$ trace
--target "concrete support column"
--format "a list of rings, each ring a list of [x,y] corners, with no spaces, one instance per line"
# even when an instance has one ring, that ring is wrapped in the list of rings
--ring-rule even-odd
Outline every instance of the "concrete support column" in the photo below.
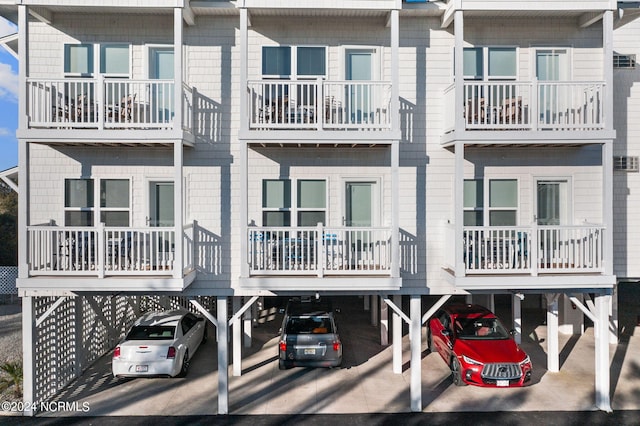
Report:
[[[522,340],[522,325],[521,302],[522,300],[520,295],[516,294],[512,294],[512,305],[513,327],[515,331],[514,339],[516,343],[521,344]]]
[[[217,298],[217,320],[218,324],[217,328],[218,356],[218,414],[223,415],[228,414],[229,405],[228,402],[228,383],[229,379],[228,368],[228,325],[227,302],[227,297],[221,296]]]
[[[411,372],[410,385],[411,407],[411,412],[422,412],[421,373],[421,359],[422,351],[421,328],[422,319],[421,310],[421,295],[410,295],[410,315],[411,323],[410,328],[411,346],[411,351],[410,368]]]
[[[375,295],[371,295],[371,325],[376,326],[378,325],[379,317],[378,304],[379,300],[379,296]]]
[[[33,306],[33,297],[29,296],[22,296],[22,335],[23,357],[23,396],[24,408],[30,408],[23,411],[23,415],[32,417],[35,413],[32,407],[34,402],[36,382],[35,381],[35,339],[37,338],[35,318]]]
[[[389,342],[389,322],[388,305],[382,301],[380,301],[380,338],[382,346],[388,346]]]
[[[595,300],[597,320],[594,324],[595,340],[595,370],[596,372],[595,383],[596,405],[598,409],[608,412],[612,411],[610,404],[610,371],[609,348],[609,312],[610,294],[597,295]]]
[[[549,372],[559,372],[559,353],[558,330],[558,294],[547,294],[547,368]]]
[[[584,331],[584,315],[582,311],[576,307],[576,306],[566,295],[562,295],[559,304],[559,333],[566,335],[582,335]],[[576,295],[576,296],[582,303],[582,295]]]
[[[232,324],[232,338],[233,376],[241,376],[242,368],[242,321],[239,319]],[[232,299],[232,310],[233,314],[237,313],[240,309],[242,305],[241,302],[241,297],[235,295]]]
[[[402,318],[393,310],[392,317],[392,332],[393,374],[402,374]],[[395,305],[401,309],[402,307],[402,295],[394,295],[392,300]]]
[[[244,347],[248,348],[251,347],[252,341],[252,329],[253,311],[256,304],[254,303],[251,308],[246,311],[243,316],[243,335]]]

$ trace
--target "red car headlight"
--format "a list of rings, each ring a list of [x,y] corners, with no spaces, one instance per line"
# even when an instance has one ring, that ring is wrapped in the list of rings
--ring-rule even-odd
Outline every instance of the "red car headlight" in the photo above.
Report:
[[[520,365],[521,367],[527,364],[531,364],[530,357],[527,355],[524,360],[520,362]]]
[[[473,365],[480,365],[478,366],[484,365],[483,363],[475,360],[471,358],[464,355],[462,357],[465,363]]]

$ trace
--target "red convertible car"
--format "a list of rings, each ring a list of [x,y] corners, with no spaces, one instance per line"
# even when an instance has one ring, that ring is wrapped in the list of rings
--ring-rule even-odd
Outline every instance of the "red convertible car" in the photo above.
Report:
[[[455,385],[462,386],[469,384],[485,387],[513,387],[522,386],[531,379],[532,365],[529,357],[516,343],[512,337],[513,333],[506,330],[495,315],[488,309],[478,305],[464,304],[452,304],[444,307],[431,318],[428,325],[428,342],[431,352],[437,352],[452,370],[452,377]]]

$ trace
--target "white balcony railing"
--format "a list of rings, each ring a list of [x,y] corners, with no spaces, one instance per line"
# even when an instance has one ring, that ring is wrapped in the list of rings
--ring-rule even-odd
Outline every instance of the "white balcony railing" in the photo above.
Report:
[[[464,255],[465,274],[525,273],[535,275],[539,273],[604,273],[604,227],[600,225],[582,225],[580,226],[541,226],[519,227],[464,227]]]
[[[324,81],[319,79],[303,81],[279,80],[248,81],[249,128],[254,130],[275,129],[324,130],[346,130],[350,129],[367,130],[391,130],[391,84],[387,82],[373,81]]]
[[[80,227],[28,226],[27,230],[28,236],[28,263],[30,276],[49,275],[79,276],[144,275],[173,275],[175,260],[175,228],[161,227],[144,228],[112,227]],[[187,226],[184,233],[184,260],[185,268],[193,268],[193,227]]]
[[[342,227],[338,228],[317,226],[318,227],[251,227],[248,234],[249,244],[248,258],[251,275],[316,275],[321,277],[325,275],[391,275],[391,228]]]
[[[182,93],[176,101],[174,80],[149,80],[107,79],[100,77],[96,79],[79,78],[73,79],[27,79],[27,107],[28,124],[30,128],[99,129],[173,129],[176,108],[182,108],[182,129],[191,131],[193,127],[193,92],[182,84]]]
[[[465,130],[593,130],[604,129],[604,82],[546,81],[525,82],[521,81],[494,81],[490,82],[466,81],[463,87],[463,107],[462,111]],[[454,108],[455,93],[454,86],[450,86],[444,91],[446,110],[451,112]],[[445,114],[444,132],[454,131],[454,114]]]

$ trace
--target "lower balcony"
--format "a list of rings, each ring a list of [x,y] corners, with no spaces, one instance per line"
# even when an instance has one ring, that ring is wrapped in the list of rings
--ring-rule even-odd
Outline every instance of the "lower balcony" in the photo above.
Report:
[[[241,288],[246,289],[272,291],[301,291],[394,290],[401,289],[402,281],[397,271],[394,275],[394,265],[392,253],[392,229],[380,227],[324,227],[320,225],[316,227],[250,227],[248,231],[248,248],[247,252],[248,276],[240,279]]]
[[[454,227],[449,228],[446,268],[455,278],[456,285],[471,287],[485,283],[497,288],[504,284],[511,288],[544,287],[545,282],[552,282],[556,285],[588,287],[616,281],[613,275],[606,275],[605,265],[606,261],[605,246],[607,236],[603,225],[593,224],[575,226],[522,226],[508,227],[464,226],[463,231],[463,241],[462,272],[455,267]]]
[[[194,227],[190,225],[184,227],[182,237],[183,255],[179,263],[175,249],[177,236],[174,227],[147,227],[141,228],[121,227],[81,227],[31,226],[27,227],[27,246],[28,278],[20,280],[19,287],[26,288],[60,288],[80,290],[115,290],[121,288],[132,291],[138,289],[143,290],[151,287],[160,290],[181,290],[187,287],[195,276],[194,257]]]
[[[391,276],[391,228],[347,227],[336,228],[312,227],[252,227],[249,231],[249,267],[250,275],[307,275],[321,277],[327,275],[368,275]]]

